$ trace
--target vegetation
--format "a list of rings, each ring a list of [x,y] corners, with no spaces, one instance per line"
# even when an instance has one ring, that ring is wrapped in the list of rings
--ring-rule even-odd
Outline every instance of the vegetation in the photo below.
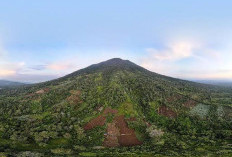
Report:
[[[108,61],[93,65],[56,80],[38,84],[10,89],[2,89],[0,92],[0,156],[9,155],[49,156],[53,155],[60,156],[70,155],[89,156],[182,156],[205,156],[209,155],[222,156],[232,156],[232,88],[207,85],[176,79],[153,73],[129,61],[118,59],[113,59]],[[103,145],[108,123],[117,123],[114,118],[118,116],[124,116],[129,128],[135,132],[137,139],[143,144],[132,147],[123,147],[123,146],[112,148]],[[101,126],[97,126],[90,130],[84,130],[85,125],[93,119],[99,116],[103,116],[107,119]],[[116,113],[103,113],[106,108],[112,109]]]

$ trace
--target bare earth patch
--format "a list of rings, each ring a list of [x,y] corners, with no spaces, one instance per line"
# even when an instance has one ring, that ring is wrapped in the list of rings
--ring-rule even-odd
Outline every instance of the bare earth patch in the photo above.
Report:
[[[104,115],[108,115],[109,113],[113,114],[117,114],[118,112],[116,109],[106,108],[103,113]]]
[[[171,103],[176,101],[180,99],[182,99],[183,96],[178,94],[175,95],[168,98],[167,99],[168,102]]]
[[[103,143],[103,146],[108,147],[115,147],[119,146],[118,138],[120,135],[119,129],[115,126],[115,123],[108,123],[107,128],[107,133],[105,135],[105,139]]]
[[[159,107],[158,112],[158,114],[171,118],[176,118],[177,117],[177,113],[173,111],[173,110],[168,107],[164,106],[160,106],[162,107]]]
[[[70,95],[67,99],[70,103],[75,104],[82,103],[82,100],[80,99],[81,91],[77,90],[72,90],[71,92],[70,90],[71,96]]]
[[[99,126],[103,126],[105,124],[106,118],[103,116],[101,115],[93,119],[84,126],[84,130],[87,130],[85,131],[93,129],[95,127]]]
[[[45,88],[40,90],[34,93],[38,94],[43,94],[49,92],[50,89],[49,88]]]
[[[190,100],[186,101],[183,105],[188,108],[191,108],[197,105],[197,102],[193,100]]]
[[[40,96],[41,95],[42,95],[49,92],[51,90],[48,88],[43,88],[45,89],[41,89],[33,93],[28,94],[24,97],[27,99],[32,100],[38,99]]]
[[[118,111],[114,109],[108,108],[106,108],[101,115],[100,115],[96,118],[93,119],[84,126],[84,129],[85,131],[90,130],[97,126],[103,126],[106,122],[106,118],[108,114],[113,114],[115,115],[114,119],[112,123],[108,123],[105,135],[105,139],[103,143],[103,146],[108,147],[127,146],[131,146],[140,145],[143,143],[139,141],[136,136],[134,130],[129,128],[126,121],[124,116],[117,116]],[[132,121],[136,121],[136,118],[130,118],[127,120]]]
[[[136,136],[134,130],[129,128],[125,120],[124,116],[117,116],[116,118],[115,116],[114,122],[115,120],[116,127],[118,127],[120,131],[120,137],[119,135],[118,139],[120,146],[131,146],[140,145],[143,143],[139,141]]]
[[[119,111],[110,108],[106,108],[103,112],[103,114],[102,114],[97,117],[93,119],[84,126],[84,130],[89,130],[93,129],[93,128],[98,126],[102,126],[104,125],[106,121],[106,116],[110,113],[115,114]]]

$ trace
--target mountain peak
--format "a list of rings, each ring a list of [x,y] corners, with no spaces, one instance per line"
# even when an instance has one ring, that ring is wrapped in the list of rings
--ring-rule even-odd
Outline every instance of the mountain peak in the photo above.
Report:
[[[100,63],[98,64],[102,64],[115,65],[124,64],[133,63],[128,60],[124,60],[120,58],[113,58],[111,59],[110,59]]]
[[[137,69],[137,70],[140,69],[140,70],[143,69],[143,70],[145,69],[136,64],[128,60],[124,60],[120,58],[113,58],[99,63],[98,64],[94,64],[91,66],[89,67],[93,68],[93,67],[101,69],[108,68],[126,69],[128,70]]]
[[[113,58],[106,61],[118,61],[116,62],[125,61],[123,59],[119,58]]]
[[[64,77],[63,78],[71,77],[84,73],[93,73],[101,71],[103,72],[107,71],[107,72],[111,71],[120,70],[137,71],[145,71],[147,70],[138,65],[128,60],[124,60],[120,58],[113,58],[96,64],[94,64],[86,68],[79,70]]]

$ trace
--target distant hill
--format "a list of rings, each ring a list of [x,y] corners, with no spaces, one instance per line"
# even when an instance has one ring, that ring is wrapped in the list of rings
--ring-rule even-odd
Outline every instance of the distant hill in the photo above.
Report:
[[[196,82],[207,84],[215,85],[219,86],[228,87],[232,87],[232,81],[220,80],[196,80]]]
[[[25,85],[24,83],[10,81],[4,80],[0,80],[0,88],[11,87],[13,87]]]
[[[11,89],[2,90],[0,93],[0,151],[16,152],[25,151],[25,154],[32,153],[29,156],[75,156],[136,156],[136,154],[143,156],[218,156],[225,155],[229,156],[231,152],[232,136],[232,89],[218,86],[209,85],[182,80],[158,74],[147,70],[127,60],[123,60],[119,58],[114,58],[107,61],[92,65],[61,78],[43,83]]]

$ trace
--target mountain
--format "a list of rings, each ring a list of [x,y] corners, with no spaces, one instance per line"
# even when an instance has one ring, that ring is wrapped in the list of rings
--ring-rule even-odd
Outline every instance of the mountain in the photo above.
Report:
[[[23,83],[16,82],[4,80],[0,80],[0,88],[10,87],[14,87],[24,85],[26,84]]]
[[[7,155],[52,156],[137,156],[145,155],[150,156],[158,155],[161,156],[176,156],[180,155],[184,156],[231,155],[232,133],[232,88],[227,88],[216,86],[203,84],[172,78],[149,71],[127,60],[117,58],[96,64],[90,66],[58,79],[38,84],[10,89],[5,89],[0,92],[0,151]]]
[[[220,80],[196,80],[196,82],[207,84],[215,85],[220,86],[228,87],[232,87],[232,81]]]

